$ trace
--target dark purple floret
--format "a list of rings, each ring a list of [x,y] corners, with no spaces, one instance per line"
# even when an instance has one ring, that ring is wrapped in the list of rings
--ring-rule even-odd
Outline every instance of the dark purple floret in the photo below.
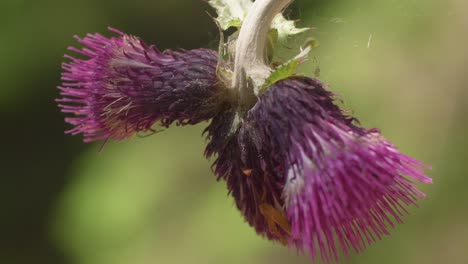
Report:
[[[224,90],[220,86],[216,75],[217,53],[207,49],[185,50],[175,51],[167,50],[162,52],[152,46],[147,46],[143,41],[115,30],[111,30],[117,33],[117,37],[108,38],[98,34],[89,34],[83,39],[75,37],[85,47],[81,49],[69,48],[85,57],[84,59],[70,56],[64,56],[71,61],[63,64],[62,84],[59,88],[62,96],[58,101],[63,112],[72,115],[64,120],[75,126],[66,133],[84,134],[84,142],[110,138],[121,140],[131,136],[137,132],[152,131],[152,126],[159,121],[162,126],[167,127],[174,122],[181,124],[194,124],[210,119],[218,112],[223,102]]]
[[[278,167],[281,163],[269,154],[264,159],[255,144],[261,140],[256,138],[255,131],[240,123],[239,114],[234,110],[224,112],[215,117],[207,130],[209,143],[204,154],[208,157],[217,156],[213,166],[218,179],[226,180],[229,192],[234,198],[237,206],[248,223],[255,228],[257,233],[270,239],[287,244],[290,230],[290,226],[283,208],[283,204],[281,196],[284,182],[281,171],[285,169]]]

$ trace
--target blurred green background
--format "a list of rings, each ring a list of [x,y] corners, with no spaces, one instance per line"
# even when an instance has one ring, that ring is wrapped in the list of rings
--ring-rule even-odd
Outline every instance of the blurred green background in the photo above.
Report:
[[[72,37],[90,32],[105,32],[108,25],[138,36],[160,48],[217,47],[218,31],[205,11],[210,9],[204,1],[194,0],[112,0],[41,0],[0,0],[0,58],[1,182],[0,263],[68,263],[91,264],[202,263],[310,263],[308,256],[297,256],[294,251],[261,239],[244,222],[226,191],[225,184],[216,182],[207,160],[202,157],[205,141],[200,135],[207,123],[192,127],[175,127],[147,138],[137,138],[121,143],[110,142],[102,154],[97,153],[101,143],[83,144],[80,138],[62,134],[67,127],[54,101],[58,94],[56,87],[60,82],[60,65],[67,46],[76,44]],[[412,215],[388,237],[371,247],[362,256],[352,256],[347,263],[468,263],[468,165],[467,123],[468,105],[468,21],[466,0],[398,0],[376,1],[352,0],[299,0],[286,12],[290,18],[300,18],[300,25],[317,27],[312,33],[321,44],[301,70],[310,75],[320,70],[320,78],[345,100],[345,107],[352,110],[365,126],[378,128],[403,151],[433,166],[434,186],[419,186],[429,195],[418,209],[411,209]]]

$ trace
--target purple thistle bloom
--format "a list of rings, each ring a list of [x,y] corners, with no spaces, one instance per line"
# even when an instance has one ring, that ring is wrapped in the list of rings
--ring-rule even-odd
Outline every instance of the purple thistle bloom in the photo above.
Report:
[[[215,118],[208,129],[208,137],[211,141],[207,148],[207,156],[218,154],[215,164],[215,171],[219,178],[225,179],[239,209],[259,234],[297,247],[299,251],[308,250],[315,261],[318,254],[326,262],[337,261],[339,245],[347,256],[351,248],[360,253],[369,245],[389,233],[388,229],[401,221],[401,216],[407,213],[405,205],[416,205],[416,200],[424,196],[415,186],[412,180],[430,184],[431,179],[423,174],[422,170],[426,166],[415,160],[398,152],[395,147],[382,137],[376,129],[367,130],[354,124],[355,119],[348,117],[333,103],[333,94],[327,91],[322,83],[314,79],[294,77],[278,82],[268,89],[248,112],[235,133],[230,130],[234,114],[223,114]]]
[[[74,37],[86,47],[80,50],[73,47],[69,49],[87,57],[86,59],[75,58],[68,55],[64,56],[71,61],[63,64],[62,84],[59,88],[62,98],[57,100],[62,111],[73,116],[64,119],[75,127],[66,132],[75,135],[82,132],[85,142],[110,138],[121,140],[141,131],[152,131],[152,125],[159,121],[162,126],[167,127],[175,121],[181,125],[198,123],[212,118],[219,110],[223,101],[220,97],[224,95],[216,77],[217,53],[211,50],[203,49],[174,51],[168,50],[161,52],[153,46],[147,46],[143,41],[111,28],[119,36],[107,38],[99,34],[89,34],[83,39]]]

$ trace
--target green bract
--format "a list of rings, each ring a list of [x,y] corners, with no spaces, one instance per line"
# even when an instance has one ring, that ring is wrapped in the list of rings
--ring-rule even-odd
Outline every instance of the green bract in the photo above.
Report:
[[[262,94],[265,91],[272,85],[279,81],[286,79],[294,75],[296,71],[298,66],[307,59],[308,55],[312,48],[309,44],[306,48],[302,49],[300,53],[297,56],[275,68],[271,73],[269,77],[259,91],[258,94]]]

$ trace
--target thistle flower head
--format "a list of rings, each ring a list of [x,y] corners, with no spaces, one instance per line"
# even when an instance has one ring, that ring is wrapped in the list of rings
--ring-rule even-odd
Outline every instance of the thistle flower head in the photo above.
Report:
[[[110,38],[97,34],[88,34],[84,39],[75,37],[85,48],[79,49],[73,47],[69,49],[82,55],[86,58],[76,58],[68,55],[64,56],[71,61],[63,64],[62,84],[59,88],[62,96],[58,101],[63,112],[71,115],[65,121],[75,126],[67,133],[76,134],[82,133],[87,141],[111,138],[121,140],[141,131],[150,131],[155,123],[159,121],[165,128],[175,121],[179,124],[195,124],[211,118],[218,110],[222,101],[223,92],[218,83],[216,76],[217,55],[214,51],[206,49],[172,51],[168,50],[162,52],[152,46],[147,46],[143,41],[113,29],[119,36]]]
[[[275,179],[282,187],[282,204],[291,228],[289,241],[301,251],[308,250],[314,260],[318,254],[325,262],[338,261],[338,247],[347,255],[351,248],[360,253],[368,245],[388,234],[389,228],[402,221],[400,217],[407,213],[405,206],[416,205],[416,200],[425,195],[415,187],[414,182],[430,183],[431,179],[423,174],[423,164],[397,151],[395,147],[380,135],[379,131],[375,129],[367,130],[354,124],[354,119],[346,116],[342,110],[333,103],[333,95],[325,89],[323,84],[314,79],[299,77],[282,80],[271,87],[259,100],[253,109],[248,112],[244,125],[254,130],[253,145],[262,154],[261,159],[274,160],[280,174]]]

